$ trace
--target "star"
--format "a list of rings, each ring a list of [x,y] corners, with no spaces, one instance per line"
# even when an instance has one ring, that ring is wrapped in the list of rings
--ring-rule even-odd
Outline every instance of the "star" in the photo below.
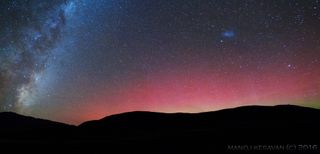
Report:
[[[296,68],[293,64],[289,64],[286,66],[290,69],[296,69]]]

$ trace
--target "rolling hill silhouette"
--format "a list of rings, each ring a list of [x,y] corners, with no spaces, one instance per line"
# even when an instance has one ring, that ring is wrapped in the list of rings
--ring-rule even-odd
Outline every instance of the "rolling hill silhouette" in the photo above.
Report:
[[[37,142],[44,142],[48,141],[59,140],[65,137],[69,132],[75,128],[75,126],[65,124],[48,120],[40,119],[32,117],[20,115],[12,112],[2,112],[0,115],[0,143],[8,143],[23,142],[27,142],[31,140]]]
[[[230,145],[262,145],[275,144],[279,145],[290,144],[319,144],[319,132],[320,128],[319,124],[320,110],[311,108],[289,105],[281,105],[277,106],[248,106],[203,113],[161,113],[137,111],[108,116],[103,119],[85,122],[78,126],[73,126],[55,122],[23,116],[13,113],[0,113],[0,141],[3,145],[7,143],[22,144],[28,144],[30,141],[48,148],[56,147],[55,149],[65,148],[72,151],[84,152],[85,151],[97,151],[116,150],[119,152],[133,152],[142,151],[163,153],[168,151],[173,152],[208,150],[211,151],[226,151]]]
[[[4,112],[0,113],[0,120],[1,126],[0,124],[0,129],[38,129],[57,128],[61,128],[72,127],[69,125],[65,124],[48,120],[39,119],[37,118],[20,115],[16,113],[12,112]]]

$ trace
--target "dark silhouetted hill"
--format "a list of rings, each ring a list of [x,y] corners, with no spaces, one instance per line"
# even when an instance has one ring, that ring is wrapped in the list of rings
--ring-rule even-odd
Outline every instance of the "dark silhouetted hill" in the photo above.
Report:
[[[12,112],[3,112],[1,113],[0,114],[0,129],[38,129],[57,128],[63,128],[72,127],[69,125],[57,122],[46,120],[36,118],[27,116],[20,115]]]
[[[224,130],[231,130],[227,133],[237,132],[241,130],[261,130],[268,131],[275,130],[279,131],[283,130],[283,133],[290,133],[291,130],[301,130],[319,128],[319,122],[318,117],[320,117],[320,110],[315,109],[290,105],[281,105],[277,106],[249,106],[204,113],[166,113],[144,112],[130,112],[106,117],[100,120],[89,121],[84,123],[79,126],[83,131],[90,132],[93,136],[95,133],[102,134],[108,134],[113,135],[117,132],[143,134],[156,134],[165,132],[166,133],[182,134],[203,133],[201,132],[215,133],[213,130],[224,132]]]
[[[10,145],[14,145],[17,143],[22,143],[27,145],[30,143],[47,144],[45,143],[56,142],[65,139],[67,135],[71,132],[77,127],[57,122],[46,120],[21,115],[11,112],[2,112],[0,115],[0,143],[6,143]]]
[[[85,122],[79,126],[81,128],[103,130],[113,130],[118,131],[122,129],[126,131],[128,127],[132,130],[144,130],[148,131],[155,130],[179,129],[216,128],[222,127],[223,128],[239,128],[237,127],[246,128],[282,128],[291,127],[298,128],[313,127],[319,120],[315,117],[320,117],[320,110],[311,108],[289,105],[279,105],[277,106],[248,106],[222,110],[218,111],[199,113],[162,113],[138,111],[108,116],[100,120],[97,120]]]
[[[211,112],[197,113],[161,113],[137,111],[108,116],[103,119],[85,122],[77,127],[45,120],[37,119],[23,116],[12,113],[0,113],[0,131],[5,129],[10,131],[12,136],[6,135],[8,139],[14,139],[9,143],[16,142],[28,143],[30,138],[37,143],[41,142],[42,146],[49,148],[53,146],[57,149],[61,148],[66,149],[68,153],[76,152],[85,153],[91,152],[98,153],[105,153],[112,151],[119,153],[127,152],[134,153],[146,152],[147,153],[174,153],[208,151],[212,152],[229,151],[228,146],[237,145],[309,145],[319,145],[320,141],[319,127],[320,110],[311,108],[289,105],[281,105],[277,106],[247,106]],[[0,142],[5,143],[4,137],[0,137]],[[25,135],[27,129],[32,136]],[[21,135],[25,137],[15,137]],[[281,152],[291,152],[285,150]]]
[[[207,151],[224,151],[228,149],[228,145],[286,145],[291,143],[298,144],[319,144],[319,126],[320,110],[304,107],[289,105],[280,105],[278,106],[248,106],[211,112],[199,113],[165,113],[143,112],[132,112],[109,116],[99,120],[89,121],[82,124],[79,127],[89,140],[93,138],[98,138],[110,144],[114,142],[121,143],[128,147],[141,149],[143,144],[152,149],[161,149],[161,147],[169,147],[172,149],[185,149],[188,153],[192,149],[196,151],[200,149]],[[165,149],[160,152],[166,152]]]

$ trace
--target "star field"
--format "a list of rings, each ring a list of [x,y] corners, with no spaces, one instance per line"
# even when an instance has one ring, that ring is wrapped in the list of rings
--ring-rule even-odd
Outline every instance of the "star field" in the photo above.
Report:
[[[166,112],[201,112],[246,105],[262,105],[293,104],[320,108],[320,0],[314,0],[213,0],[195,1],[173,0],[169,1],[145,0],[58,0],[54,1],[30,0],[5,0],[0,2],[0,111],[12,111],[69,123],[78,123],[116,113],[138,110]]]

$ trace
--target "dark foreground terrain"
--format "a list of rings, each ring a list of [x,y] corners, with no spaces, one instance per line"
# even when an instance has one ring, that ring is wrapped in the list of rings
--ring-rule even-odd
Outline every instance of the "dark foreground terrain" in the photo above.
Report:
[[[259,106],[249,106],[210,112],[193,114],[179,113],[170,114],[149,112],[132,112],[109,116],[100,120],[90,121],[84,123],[78,126],[74,126],[20,115],[13,113],[0,113],[0,146],[3,152],[9,150],[10,153],[18,152],[47,153],[166,153],[170,153],[239,152],[250,152],[257,153],[262,151],[273,152],[320,152],[320,119],[320,110],[310,108],[288,105],[282,105],[273,107]]]

